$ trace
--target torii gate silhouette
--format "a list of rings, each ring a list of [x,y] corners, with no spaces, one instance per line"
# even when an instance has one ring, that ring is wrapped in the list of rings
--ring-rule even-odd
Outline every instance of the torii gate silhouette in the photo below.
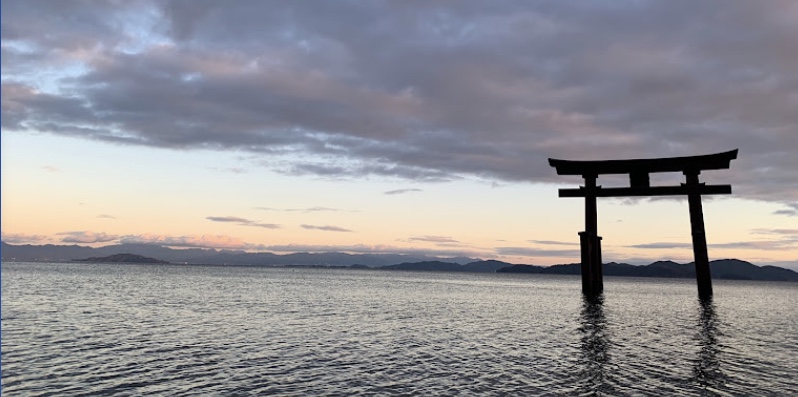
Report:
[[[549,164],[556,169],[558,175],[581,175],[584,179],[585,185],[575,189],[559,189],[559,197],[585,197],[585,231],[580,232],[582,288],[584,295],[593,296],[603,292],[603,283],[601,249],[601,238],[597,233],[597,216],[596,197],[605,197],[687,195],[689,206],[695,266],[699,297],[708,299],[712,294],[712,288],[702,207],[701,194],[731,194],[731,185],[709,185],[699,182],[698,175],[704,170],[728,169],[732,160],[737,158],[738,149],[726,152],[706,155],[683,157],[620,160],[580,161],[549,159]],[[650,186],[649,174],[659,172],[683,172],[687,181],[679,186]],[[595,184],[598,176],[605,174],[629,174],[630,187],[620,187],[604,188]]]

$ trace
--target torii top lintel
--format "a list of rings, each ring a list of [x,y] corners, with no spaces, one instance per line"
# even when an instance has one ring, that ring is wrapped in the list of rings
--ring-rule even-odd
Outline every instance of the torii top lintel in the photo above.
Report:
[[[730,161],[737,158],[738,149],[730,151],[705,155],[680,157],[662,158],[615,160],[581,161],[549,159],[549,164],[556,169],[558,175],[588,175],[597,176],[603,174],[619,174],[673,172],[693,172],[707,170],[729,169]]]
[[[728,169],[731,161],[737,157],[738,149],[731,151],[706,155],[682,157],[618,160],[590,161],[577,161],[553,159],[549,159],[549,164],[556,169],[558,175],[581,175],[586,180],[586,185],[577,189],[559,189],[559,197],[617,197],[640,196],[684,195],[695,194],[731,194],[731,185],[707,185],[698,181],[698,174],[703,170],[709,170]],[[687,183],[679,186],[650,186],[649,174],[661,172],[683,172],[687,178]],[[629,174],[630,187],[615,187],[605,188],[596,185],[596,178],[602,174]]]

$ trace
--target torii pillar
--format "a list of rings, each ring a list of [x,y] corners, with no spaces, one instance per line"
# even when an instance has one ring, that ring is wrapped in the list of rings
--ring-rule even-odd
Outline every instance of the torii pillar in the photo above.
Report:
[[[698,178],[700,171],[694,171],[685,171],[687,192],[691,227],[691,232],[694,255],[694,260],[699,297],[708,297],[713,294],[710,271],[707,246],[702,204],[700,189],[701,185]]]
[[[584,180],[584,185],[577,189],[559,189],[559,197],[585,197],[585,231],[580,233],[582,288],[583,293],[589,296],[600,294],[603,290],[603,275],[601,253],[601,238],[597,232],[597,214],[596,201],[597,197],[617,197],[642,196],[684,195],[688,197],[694,258],[699,297],[708,299],[712,294],[712,288],[702,207],[701,196],[705,194],[731,194],[731,185],[709,185],[699,182],[698,176],[702,170],[728,169],[732,160],[737,158],[738,149],[727,152],[698,156],[645,159],[591,161],[577,161],[549,159],[549,164],[557,170],[558,175],[581,175]],[[687,180],[679,186],[650,186],[650,172],[682,172]],[[603,174],[628,174],[630,183],[628,187],[603,188],[597,185],[597,177]]]
[[[597,184],[596,186],[597,175],[588,174],[583,176],[585,183],[584,189],[585,195],[585,230],[579,233],[580,238],[581,258],[582,290],[593,294],[597,294],[603,291],[602,261],[601,254],[601,238],[598,234],[597,229]]]

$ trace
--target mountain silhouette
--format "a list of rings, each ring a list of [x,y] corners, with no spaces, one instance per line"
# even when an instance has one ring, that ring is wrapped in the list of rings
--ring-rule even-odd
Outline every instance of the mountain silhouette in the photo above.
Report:
[[[723,259],[709,262],[712,279],[760,280],[765,281],[798,281],[798,273],[792,270],[773,266],[759,266],[737,259]],[[693,263],[681,264],[670,261],[658,261],[645,266],[636,266],[628,264],[611,262],[603,265],[603,276],[638,277],[689,278],[695,278],[695,267]],[[581,264],[556,265],[547,267],[528,265],[513,265],[499,269],[497,272],[506,273],[564,274],[581,274]]]
[[[390,254],[350,254],[337,252],[323,253],[296,253],[280,255],[266,252],[252,253],[236,250],[222,250],[202,248],[175,249],[158,245],[144,244],[119,244],[95,248],[76,245],[14,245],[2,242],[0,252],[3,261],[62,262],[69,262],[77,259],[108,256],[121,253],[126,253],[162,259],[174,263],[190,263],[194,264],[275,266],[292,265],[335,266],[348,266],[356,264],[372,267],[380,267],[399,263],[441,260],[459,264],[474,262],[474,258],[457,257],[449,258],[440,258],[422,255]]]
[[[75,245],[14,245],[2,242],[0,246],[3,261],[69,262],[86,258],[106,258],[122,253],[160,259],[173,263],[262,266],[313,266],[378,268],[388,270],[519,273],[580,275],[582,266],[577,263],[548,266],[520,265],[494,260],[478,260],[463,257],[439,258],[419,255],[381,254],[350,254],[337,252],[323,253],[299,253],[280,255],[272,253],[249,253],[241,251],[194,248],[186,249],[175,249],[158,245],[142,244],[120,244],[95,248]],[[780,281],[798,281],[798,273],[792,270],[773,266],[759,266],[737,259],[723,259],[710,262],[712,279]],[[603,275],[608,276],[639,277],[695,278],[694,263],[682,264],[671,261],[658,261],[645,266],[611,262],[603,264]]]
[[[77,262],[102,263],[130,263],[153,264],[168,264],[169,262],[153,258],[132,254],[124,253],[122,254],[116,254],[104,257],[92,257],[84,259],[73,260]]]

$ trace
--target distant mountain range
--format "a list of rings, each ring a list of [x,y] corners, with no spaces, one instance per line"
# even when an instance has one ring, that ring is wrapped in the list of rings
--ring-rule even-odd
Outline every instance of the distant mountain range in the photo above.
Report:
[[[502,273],[558,274],[579,275],[581,271],[578,263],[552,266],[516,265],[494,260],[473,262],[463,265],[438,261],[431,261],[411,263],[405,263],[382,267],[381,269],[427,271],[497,272]],[[711,275],[713,279],[755,280],[766,281],[798,281],[798,273],[792,270],[771,266],[757,266],[744,261],[733,259],[724,259],[710,262]],[[682,264],[670,261],[659,261],[645,266],[638,266],[613,262],[604,264],[603,271],[604,276],[683,278],[695,278],[694,263]]]
[[[314,266],[376,268],[388,270],[473,272],[527,273],[540,274],[580,274],[580,264],[569,264],[549,266],[520,265],[494,260],[484,261],[465,257],[445,258],[391,254],[302,253],[280,255],[271,253],[248,253],[241,251],[206,249],[174,249],[162,246],[142,244],[122,244],[96,248],[74,245],[11,245],[3,242],[0,248],[3,261],[33,261],[68,262],[76,260],[94,262],[137,262],[143,257],[148,260],[164,260],[175,263],[229,265],[280,266]],[[719,279],[777,281],[798,281],[798,275],[795,271],[773,266],[758,266],[736,259],[724,259],[710,262],[712,278]],[[612,262],[604,264],[604,276],[614,276],[684,278],[695,278],[694,264],[681,264],[670,261],[658,261],[645,266],[639,266]]]
[[[458,264],[474,263],[478,259],[461,257],[442,258],[419,255],[381,254],[312,253],[298,253],[281,255],[270,253],[249,253],[242,251],[190,248],[192,249],[175,249],[158,245],[142,244],[122,244],[105,246],[96,248],[76,245],[14,245],[3,242],[0,245],[0,252],[3,261],[65,262],[92,257],[101,257],[124,253],[156,258],[174,263],[229,265],[259,265],[272,266],[295,265],[334,266],[349,266],[355,264],[370,267],[380,267],[400,263],[442,260]]]

